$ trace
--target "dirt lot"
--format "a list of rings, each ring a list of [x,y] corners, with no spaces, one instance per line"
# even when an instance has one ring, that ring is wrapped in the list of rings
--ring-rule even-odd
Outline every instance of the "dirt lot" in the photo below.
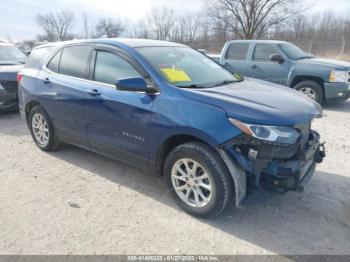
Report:
[[[191,254],[269,254],[273,253],[292,254],[350,254],[350,102],[326,108],[324,118],[315,122],[314,126],[327,142],[327,157],[324,163],[318,166],[316,175],[310,182],[303,194],[293,192],[283,195],[267,192],[263,192],[251,198],[247,207],[240,210],[232,209],[216,220],[200,220],[192,217],[179,210],[164,187],[161,180],[145,176],[138,170],[90,152],[71,146],[64,146],[60,151],[50,154],[42,152],[35,147],[24,123],[18,114],[0,114],[0,254]]]

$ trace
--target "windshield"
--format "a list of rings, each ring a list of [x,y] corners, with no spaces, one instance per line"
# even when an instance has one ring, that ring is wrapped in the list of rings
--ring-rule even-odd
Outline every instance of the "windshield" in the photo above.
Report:
[[[26,59],[27,58],[25,54],[16,47],[14,46],[0,46],[0,64],[16,64],[25,63]]]
[[[309,55],[311,54],[306,53],[298,47],[292,44],[288,43],[283,43],[285,44],[280,44],[278,45],[286,55],[290,58],[295,60],[299,59],[312,58],[313,56]]]
[[[187,47],[142,47],[137,49],[148,61],[163,77],[166,81],[178,87],[187,88],[204,88],[227,84],[238,80],[231,73],[203,54]]]

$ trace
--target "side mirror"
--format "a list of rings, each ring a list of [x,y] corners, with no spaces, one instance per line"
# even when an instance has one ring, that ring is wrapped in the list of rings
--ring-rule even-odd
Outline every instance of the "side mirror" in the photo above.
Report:
[[[270,56],[270,60],[276,62],[278,62],[280,64],[284,63],[285,59],[279,54],[274,54]]]
[[[143,92],[151,94],[152,93],[156,93],[157,91],[157,89],[156,88],[148,87],[146,82],[144,78],[140,77],[134,77],[136,78],[131,78],[117,79],[115,83],[117,90],[125,91],[138,92]]]

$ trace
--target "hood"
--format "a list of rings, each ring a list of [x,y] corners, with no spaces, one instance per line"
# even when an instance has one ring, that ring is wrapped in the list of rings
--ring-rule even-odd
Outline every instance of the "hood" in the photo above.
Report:
[[[0,65],[0,81],[16,81],[17,75],[17,73],[23,69],[23,65]]]
[[[317,117],[322,117],[322,109],[320,105],[299,92],[286,87],[259,80],[246,78],[244,81],[218,87],[201,89],[180,89],[182,93],[185,97],[219,107],[226,111],[228,116],[245,122],[266,125],[283,125],[292,126],[306,123]]]
[[[341,68],[345,70],[350,71],[350,63],[348,62],[338,60],[321,58],[315,58],[311,59],[306,59],[298,60],[298,63],[307,64],[307,65],[310,64],[324,66],[335,68]]]

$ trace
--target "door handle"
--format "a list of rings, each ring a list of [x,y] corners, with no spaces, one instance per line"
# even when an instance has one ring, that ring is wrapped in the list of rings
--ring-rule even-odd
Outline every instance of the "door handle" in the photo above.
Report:
[[[90,89],[92,90],[87,90],[86,92],[91,95],[94,96],[98,96],[102,94],[98,91],[100,90],[94,89]]]
[[[43,83],[46,84],[50,84],[51,82],[49,78],[47,77],[43,79]]]
[[[251,67],[252,69],[256,69],[260,67],[256,65],[252,65]]]

